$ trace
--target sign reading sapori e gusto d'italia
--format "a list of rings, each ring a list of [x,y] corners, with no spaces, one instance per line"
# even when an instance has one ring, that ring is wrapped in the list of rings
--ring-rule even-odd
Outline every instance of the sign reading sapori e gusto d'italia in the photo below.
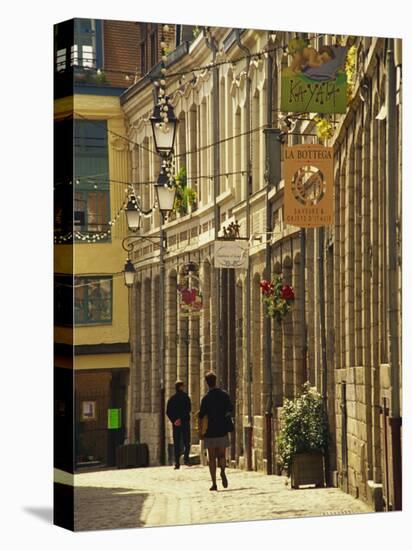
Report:
[[[284,148],[284,178],[285,182],[284,199],[285,223],[290,225],[307,228],[324,226],[333,224],[333,148],[320,145],[297,145]]]

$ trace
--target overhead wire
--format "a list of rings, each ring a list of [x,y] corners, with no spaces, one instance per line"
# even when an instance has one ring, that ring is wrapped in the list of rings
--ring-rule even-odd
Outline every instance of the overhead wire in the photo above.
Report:
[[[182,76],[189,73],[193,74],[197,71],[206,70],[229,63],[233,65],[244,59],[256,58],[260,59],[262,55],[281,49],[285,52],[285,46],[278,46],[270,49],[265,49],[259,52],[249,54],[230,60],[210,64],[200,67],[193,68],[189,71],[179,72],[168,74],[168,77],[178,76]],[[149,152],[157,155],[157,153],[148,147],[114,131],[108,128],[106,122],[101,122],[97,120],[91,119],[76,111],[65,118],[78,117],[105,128],[106,130],[120,139],[124,140],[131,144]],[[270,125],[266,124],[256,128],[231,136],[222,139],[212,143],[173,156],[174,159],[184,157],[213,147],[218,144],[227,142],[234,139],[260,130]],[[247,170],[240,170],[225,173],[209,175],[199,175],[192,178],[187,178],[186,181],[196,181],[200,179],[208,179],[212,180],[217,177],[227,177],[237,174],[247,174]],[[154,181],[138,182],[133,182],[111,179],[99,179],[99,183],[117,183],[131,187],[136,195],[134,185],[142,185],[154,184],[158,183]],[[76,177],[76,184],[80,182],[80,178],[93,183],[92,179],[106,173],[100,174]],[[311,40],[324,36],[322,33],[309,38]],[[300,112],[297,116],[289,115],[288,118],[295,118],[299,120],[304,120],[299,118]],[[180,89],[190,83],[189,81],[176,90],[173,95],[177,93]],[[117,215],[117,217],[124,208],[124,203]],[[56,182],[56,186],[65,182]],[[294,135],[294,132],[287,133]],[[315,134],[305,134],[308,135],[317,135]],[[111,225],[110,221],[107,225]],[[280,109],[275,110],[280,112]],[[299,135],[303,134],[300,131]],[[111,233],[109,228],[108,233]]]
[[[281,45],[271,48],[267,48],[257,52],[244,55],[232,60],[228,60],[212,63],[185,71],[166,74],[168,78],[175,76],[182,76],[187,74],[211,69],[226,64],[235,64],[245,59],[261,58],[262,55],[280,50],[286,51],[287,45]],[[157,152],[142,144],[134,141],[114,131],[107,128],[108,131],[119,138],[128,142],[153,154],[157,154]],[[106,128],[106,125],[98,121],[89,118],[75,111],[72,114],[93,123],[99,124]],[[308,41],[317,39],[325,35],[325,33],[321,33],[308,38],[307,39]],[[172,95],[176,94],[181,88],[191,83],[189,82],[182,84],[178,89],[174,91]],[[199,147],[197,150],[191,151],[185,154],[189,154],[201,150]],[[206,147],[212,147],[218,143],[217,141],[216,143],[210,144]]]
[[[287,54],[287,44],[275,46],[271,48],[264,48],[257,52],[239,56],[236,58],[229,60],[224,60],[210,63],[193,68],[172,73],[167,73],[167,77],[184,76],[198,72],[209,70],[228,64],[233,65],[238,63],[246,59],[260,58],[266,54],[281,50]],[[109,72],[129,75],[133,74],[136,76],[134,70],[130,71],[126,71],[118,69],[106,69],[95,67],[89,67],[95,70],[100,70],[103,72]],[[305,39],[309,41],[316,40],[326,35],[326,33],[320,33]],[[87,61],[95,61],[98,59],[92,58],[88,58]],[[146,78],[150,73],[147,73],[140,78]],[[283,31],[273,31],[273,34]],[[159,77],[157,76],[153,76],[153,80]]]

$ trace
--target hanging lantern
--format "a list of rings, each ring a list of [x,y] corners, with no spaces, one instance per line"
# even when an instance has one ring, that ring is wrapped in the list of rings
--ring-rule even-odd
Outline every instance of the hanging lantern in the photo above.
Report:
[[[165,122],[166,117],[161,115],[161,105],[159,104],[154,107],[153,115],[150,118],[156,149],[159,154],[166,157],[170,155],[173,149],[174,145],[177,126],[178,122],[174,114],[173,107],[169,104],[167,115],[167,122]]]
[[[159,175],[158,180],[155,186],[157,201],[159,209],[163,215],[167,214],[173,210],[176,192],[176,186],[169,186],[169,179],[163,168]]]
[[[124,272],[125,282],[126,286],[131,287],[133,284],[134,280],[134,276],[136,272],[136,271],[133,264],[130,259],[128,259],[125,264],[124,268]]]
[[[127,222],[128,226],[131,231],[136,231],[140,229],[141,220],[140,211],[136,207],[136,206],[130,198],[127,204],[127,206],[125,210]]]
[[[186,264],[186,269],[188,273],[195,272],[197,271],[197,267],[195,263],[190,261],[189,261],[187,265]]]

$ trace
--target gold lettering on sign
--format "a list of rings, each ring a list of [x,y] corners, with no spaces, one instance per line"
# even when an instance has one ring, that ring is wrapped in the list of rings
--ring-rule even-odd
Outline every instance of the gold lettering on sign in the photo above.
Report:
[[[285,188],[284,192],[285,222],[290,225],[301,227],[319,227],[333,224],[333,148],[316,145],[296,145],[284,148],[284,172]]]

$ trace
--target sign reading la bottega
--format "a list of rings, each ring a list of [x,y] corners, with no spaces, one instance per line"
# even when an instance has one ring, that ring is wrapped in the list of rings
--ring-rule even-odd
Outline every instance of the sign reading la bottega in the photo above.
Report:
[[[284,148],[284,169],[285,183],[284,196],[285,222],[290,225],[307,228],[320,227],[333,224],[333,148],[320,145],[296,145]]]

